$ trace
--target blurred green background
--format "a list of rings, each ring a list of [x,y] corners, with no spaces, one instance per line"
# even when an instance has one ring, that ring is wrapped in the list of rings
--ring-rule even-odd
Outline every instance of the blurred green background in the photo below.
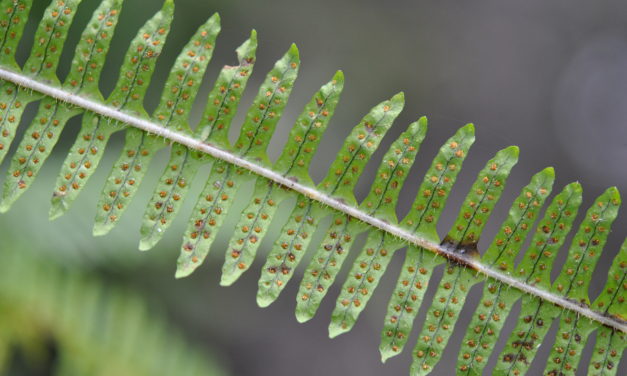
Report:
[[[236,136],[245,112],[266,72],[294,41],[299,47],[303,64],[291,100],[269,148],[270,157],[277,158],[290,127],[311,95],[339,69],[345,70],[346,82],[340,105],[314,160],[311,175],[319,182],[351,128],[375,104],[401,90],[405,92],[406,107],[363,175],[357,190],[358,199],[364,197],[382,153],[405,126],[422,115],[429,116],[429,132],[401,197],[398,215],[404,215],[413,199],[417,185],[442,142],[468,121],[477,124],[477,139],[440,223],[440,234],[447,232],[470,184],[483,164],[499,149],[514,144],[521,146],[521,159],[479,245],[483,250],[505,216],[511,202],[532,174],[551,164],[557,170],[556,190],[574,180],[582,182],[586,206],[607,187],[616,184],[623,193],[627,192],[627,2],[610,1],[424,1],[302,1],[176,0],[175,20],[145,102],[148,112],[155,108],[169,68],[182,46],[213,11],[221,13],[222,32],[191,118],[192,125],[199,119],[207,94],[221,66],[235,63],[234,50],[255,27],[259,34],[258,60],[230,136]],[[331,341],[326,334],[337,286],[323,304],[316,318],[301,326],[292,315],[299,278],[295,278],[277,302],[265,309],[256,307],[255,297],[260,266],[293,202],[285,202],[253,266],[233,287],[219,288],[219,275],[230,232],[251,191],[243,188],[205,264],[187,279],[175,280],[173,276],[186,214],[180,216],[157,247],[146,253],[137,252],[138,232],[144,207],[168,157],[167,149],[158,155],[134,203],[115,230],[105,237],[93,238],[91,232],[97,197],[124,138],[122,133],[115,135],[98,172],[67,215],[51,223],[47,220],[48,201],[64,155],[80,125],[80,118],[73,118],[34,187],[8,213],[0,216],[0,254],[25,252],[45,264],[56,264],[99,281],[104,286],[131,292],[179,332],[210,361],[233,375],[404,375],[409,371],[410,350],[382,365],[379,360],[378,343],[386,305],[405,252],[397,254],[371,302],[352,331]],[[112,90],[125,49],[139,27],[162,6],[159,0],[126,0],[102,77],[101,88],[105,96]],[[463,331],[481,291],[478,285],[471,292],[457,329],[435,374],[452,375]],[[627,217],[622,210],[591,285],[591,297],[595,297],[605,283],[607,267],[624,239]],[[16,350],[9,376],[48,375],[55,361],[54,340],[42,356],[27,360]],[[72,27],[58,72],[62,79],[67,73],[74,47],[98,0],[84,0]],[[21,63],[30,51],[34,29],[48,1],[36,0],[20,49]],[[189,212],[209,170],[206,166],[198,175],[182,214]],[[549,354],[544,350],[534,361],[530,374],[540,374]],[[31,121],[36,106],[31,104],[22,123]],[[518,302],[506,324],[510,328],[519,310]],[[425,315],[425,305],[417,317],[417,327]],[[556,261],[556,271],[564,260],[565,252]],[[582,361],[589,361],[590,341]],[[625,360],[617,374],[627,374]],[[2,164],[1,182],[9,160]]]

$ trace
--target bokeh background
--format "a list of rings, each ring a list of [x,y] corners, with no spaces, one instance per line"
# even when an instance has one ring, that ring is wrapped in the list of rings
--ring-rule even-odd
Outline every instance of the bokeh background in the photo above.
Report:
[[[521,157],[479,246],[485,250],[513,199],[532,174],[551,164],[557,171],[555,190],[576,179],[584,185],[584,210],[604,189],[615,184],[624,194],[627,189],[627,2],[606,0],[586,1],[419,1],[327,0],[307,1],[177,0],[173,27],[157,67],[145,105],[149,112],[155,108],[170,65],[190,36],[215,11],[222,16],[222,31],[190,121],[197,122],[213,82],[222,65],[235,63],[234,51],[254,27],[260,33],[257,64],[233,127],[233,138],[262,78],[293,41],[299,46],[302,62],[301,73],[268,153],[276,159],[292,124],[311,95],[340,68],[347,77],[342,99],[310,170],[316,182],[322,178],[348,132],[372,106],[401,90],[405,92],[406,107],[363,175],[356,192],[363,199],[383,152],[405,126],[423,114],[429,117],[429,131],[401,198],[398,216],[406,214],[422,176],[442,143],[467,121],[477,125],[477,138],[439,225],[440,234],[446,234],[476,173],[497,150],[513,144],[521,146]],[[156,158],[141,191],[117,228],[105,237],[92,238],[91,229],[98,193],[121,146],[123,134],[114,135],[104,161],[69,214],[49,224],[46,217],[54,178],[80,124],[79,117],[71,121],[36,185],[8,213],[0,216],[0,251],[15,251],[25,246],[41,259],[71,267],[111,285],[137,293],[184,333],[189,342],[214,358],[233,375],[363,375],[407,375],[411,350],[427,306],[423,306],[405,352],[381,365],[378,344],[387,301],[397,277],[404,251],[398,252],[371,302],[352,331],[333,340],[327,339],[327,328],[338,286],[331,291],[315,319],[301,326],[293,316],[299,274],[295,277],[277,302],[265,309],[257,308],[255,297],[260,266],[273,241],[265,240],[253,267],[233,287],[219,288],[219,275],[230,230],[251,192],[248,186],[242,190],[206,262],[191,277],[175,281],[173,274],[186,215],[181,215],[160,244],[148,253],[137,252],[138,232],[143,209],[168,157],[167,149]],[[162,6],[160,0],[126,0],[100,84],[105,95],[112,90],[125,49],[141,24]],[[473,287],[454,336],[435,375],[454,375],[459,343],[481,291],[481,285]],[[591,298],[597,296],[605,282],[607,268],[626,235],[627,216],[622,209],[591,285]],[[65,48],[58,75],[65,77],[76,41],[99,0],[83,0]],[[9,376],[49,375],[54,353],[32,362],[17,354]],[[48,0],[36,0],[21,48],[21,62],[27,57],[36,25]],[[209,170],[205,167],[198,175],[183,212],[188,214]],[[549,354],[544,350],[534,361],[530,374],[540,374]],[[272,229],[278,232],[293,202],[287,202]],[[518,302],[506,323],[510,328],[520,309]],[[582,358],[586,364],[590,357],[592,337]],[[32,104],[23,118],[28,122],[36,108]],[[566,253],[562,251],[554,268],[558,271]],[[617,374],[627,374],[624,360]],[[425,299],[432,297],[434,282]],[[338,281],[347,273],[348,261]],[[4,161],[0,182],[8,164]]]

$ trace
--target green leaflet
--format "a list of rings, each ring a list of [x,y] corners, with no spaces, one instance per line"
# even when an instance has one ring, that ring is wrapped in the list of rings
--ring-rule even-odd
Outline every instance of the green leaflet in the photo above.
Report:
[[[371,231],[368,235],[366,242],[353,265],[338,297],[329,328],[329,336],[333,337],[350,330],[372,295],[388,265],[395,251],[403,246],[403,242],[380,231]],[[427,125],[426,118],[422,117],[418,122],[412,123],[406,131],[393,143],[383,159],[369,193],[360,207],[371,215],[376,215],[391,223],[398,223],[393,203],[398,201],[398,196],[426,133]],[[339,259],[338,271],[344,259]],[[335,276],[334,272],[329,280],[333,282]],[[325,294],[319,294],[321,299]]]
[[[16,200],[28,189],[55,146],[68,119],[80,113],[79,109],[72,107],[46,96],[38,107],[38,112],[25,134],[31,136],[23,138],[15,153],[5,179],[4,188],[0,205],[0,211],[7,211]],[[63,87],[76,94],[100,99],[102,97],[97,87],[104,60],[104,54],[107,50],[115,29],[123,0],[105,0],[95,11],[76,48],[70,72],[65,81]]]
[[[471,375],[482,375],[484,369],[487,364],[490,355],[506,320],[513,305],[521,296],[519,291],[507,288],[508,286],[498,281],[488,279],[485,283],[482,297],[476,310],[473,314],[471,322],[462,341],[457,363],[458,367],[458,374]]]
[[[499,232],[482,258],[487,263],[491,265],[496,265],[502,270],[513,271],[514,261],[527,235],[531,229],[544,202],[551,191],[555,177],[554,169],[550,167],[545,169],[533,176],[529,185],[524,188],[513,204],[509,211],[507,220],[503,223]]]
[[[372,231],[369,235],[365,244],[352,267],[343,285],[331,318],[331,322],[329,326],[329,337],[333,338],[352,329],[357,319],[372,295],[391,259],[394,251],[402,246],[404,243],[386,234]]]
[[[30,56],[25,63],[22,71],[27,75],[55,83],[59,83],[56,75],[56,71],[64,43],[78,6],[82,0],[67,0],[65,1],[53,1],[45,11],[43,17],[35,34],[34,41]]]
[[[520,263],[516,268],[516,276],[534,285],[546,288],[550,288],[550,273],[553,261],[571,228],[582,200],[582,189],[579,183],[571,183],[564,188],[562,192],[555,197],[547,209],[545,217],[540,221],[536,232],[529,247]]]
[[[177,58],[166,82],[159,105],[152,117],[166,128],[173,128],[181,131],[189,129],[187,119],[204,73],[214,51],[215,41],[220,29],[220,19],[216,13],[203,25],[196,32]],[[123,151],[113,167],[103,189],[97,208],[97,214],[93,231],[95,235],[104,235],[112,229],[138,190],[152,158],[156,152],[164,146],[164,142],[138,129],[132,128],[126,131],[126,138]],[[178,177],[177,184],[183,188],[187,185],[184,179]],[[183,170],[193,175],[193,170]],[[177,164],[172,163],[171,167],[178,168]],[[129,185],[131,179],[136,184]],[[167,202],[166,207],[173,206]]]
[[[165,84],[159,104],[156,109],[153,118],[163,124],[164,128],[173,128],[180,131],[190,131],[187,119],[208,64],[212,57],[215,47],[216,38],[220,31],[220,16],[216,13],[209,18],[196,32],[178,56],[170,72]]]
[[[7,212],[12,205],[31,185],[56,144],[67,121],[80,112],[50,98],[44,98],[40,104],[38,112],[26,132],[27,136],[22,139],[12,159],[4,181],[4,187],[0,204],[0,212]]]
[[[318,186],[321,191],[339,199],[343,200],[350,204],[356,204],[353,190],[363,169],[384,136],[404,106],[404,94],[401,92],[392,97],[389,101],[385,101],[372,109],[352,131],[346,139],[335,160],[331,165],[327,175]]]
[[[3,0],[0,4],[0,35],[3,35],[0,39],[0,64],[11,68],[17,71],[21,70],[15,59],[15,52],[23,33],[23,29],[26,24],[32,3],[32,1],[22,0]]]
[[[501,282],[489,279],[485,285],[482,297],[462,342],[458,360],[458,372],[467,375],[481,375],[492,350],[492,345],[501,331],[506,318],[511,308],[520,297],[520,292],[516,290],[511,290]],[[534,175],[530,184],[524,187],[510,209],[508,217],[501,227],[499,232],[482,258],[487,264],[496,265],[502,270],[511,272],[513,268],[513,263],[536,219],[538,214],[551,190],[555,178],[554,169],[548,168]]]
[[[250,266],[253,261],[262,239],[266,233],[270,225],[271,220],[274,216],[278,208],[278,203],[283,200],[284,196],[282,189],[265,179],[259,178],[256,182],[253,194],[253,199],[245,209],[226,250],[225,261],[222,269],[221,286],[228,286],[235,282]],[[300,236],[306,239],[310,234],[304,233]]]
[[[297,296],[297,305],[295,313],[297,320],[302,323],[312,319],[340,269],[356,236],[365,230],[366,226],[350,216],[335,214],[322,242],[307,267],[303,275]],[[302,232],[315,230],[318,222],[316,217],[323,217],[319,213],[327,213],[318,204],[309,199],[303,198],[298,204],[290,219],[298,220],[299,217],[312,218],[303,226],[294,227],[294,233],[290,233],[291,228],[286,226],[287,230],[284,230],[284,243],[288,245],[289,236],[293,237]],[[306,249],[308,242],[301,246]]]
[[[252,30],[249,39],[236,49],[237,58],[239,63],[235,66],[224,66],[221,71],[208,97],[208,102],[200,122],[194,133],[201,138],[224,148],[229,148],[228,133],[232,120],[235,115],[242,95],[254,66],[257,47],[257,38],[256,31]]]
[[[77,7],[81,0],[68,0],[64,2],[53,2],[45,11],[36,33],[31,52],[22,70],[25,75],[47,81],[54,84],[58,83],[56,72],[60,55]],[[22,114],[28,103],[40,99],[39,95],[20,88],[10,82],[3,82],[0,88],[0,164],[8,152],[16,133],[16,129],[20,122]],[[17,40],[13,39],[21,36],[30,6],[22,2],[10,5],[5,4],[6,11],[0,20],[4,23],[14,23],[6,27],[5,35],[9,35],[9,42],[1,42],[7,45],[7,50],[3,51],[10,60],[11,69],[17,68],[13,53],[17,45]],[[17,170],[13,172],[14,177],[20,177],[22,173]]]
[[[24,1],[4,0],[0,4],[0,44],[0,64],[9,67],[13,70],[17,71],[21,70],[15,59],[15,52],[20,40],[27,21],[32,1]],[[3,81],[0,88],[0,162],[3,160],[9,149],[22,113],[26,103],[22,103],[22,98],[18,99],[19,91],[15,85],[11,83]],[[9,209],[2,203],[0,206],[0,212],[4,212]],[[18,172],[18,178],[22,173]],[[10,171],[16,171],[14,168]]]
[[[550,376],[567,375],[575,375],[577,370],[577,366],[589,335],[593,329],[590,321],[586,318],[578,315],[571,311],[566,311],[561,313],[560,322],[560,327],[557,334],[554,345],[548,360],[545,370],[545,374]]]
[[[440,359],[443,351],[452,333],[470,288],[477,282],[476,273],[466,268],[462,268],[452,263],[447,263],[442,280],[440,281],[431,306],[427,312],[427,315],[413,351],[413,360],[410,371],[410,375],[427,375]]]
[[[117,223],[138,190],[153,156],[163,145],[143,132],[137,129],[126,129],[124,148],[114,164],[105,183],[98,202],[93,232],[93,236],[101,236],[107,234]]]
[[[282,152],[273,167],[278,172],[292,179],[314,185],[308,173],[311,160],[334,113],[344,86],[344,74],[339,70],[328,83],[322,86],[320,90],[315,94],[305,107],[292,128]]]
[[[457,250],[462,254],[468,254],[472,256],[477,253],[476,246],[480,234],[504,188],[505,182],[512,168],[518,162],[518,147],[512,146],[498,152],[494,157],[479,174],[464,202],[452,229],[442,243]]]
[[[173,14],[173,0],[166,0],[161,10],[141,28],[131,43],[124,60],[116,86],[106,103],[118,109],[141,116],[146,116],[142,101],[149,84],[156,62],[168,33]],[[116,123],[88,111],[83,118],[82,126],[76,141],[72,147],[61,169],[53,195],[50,215],[51,219],[57,218],[65,212],[80,192],[97,167],[102,157],[108,140],[112,133],[122,128]],[[112,178],[118,192],[115,196],[129,197],[136,180],[130,179],[123,183],[122,178]],[[97,210],[109,213],[113,205],[104,204]],[[111,214],[107,218],[114,223],[117,219],[116,214]],[[108,189],[107,195],[114,189]]]
[[[249,159],[269,164],[266,149],[276,126],[283,113],[298,73],[300,62],[298,48],[293,44],[283,57],[276,63],[272,70],[268,73],[247,113],[246,119],[242,127],[239,137],[235,143],[233,148],[236,153]]]
[[[423,297],[428,285],[432,270],[443,261],[441,258],[415,246],[408,246],[401,272],[388,304],[381,336],[380,350],[382,362],[401,353],[407,341]]]
[[[402,109],[404,102],[404,94],[400,93],[374,107],[360,122],[353,130],[340,151],[336,160],[331,166],[327,177],[318,187],[335,185],[335,188],[323,190],[333,196],[340,191],[339,185],[343,184],[345,191],[342,195],[352,203],[356,201],[352,191],[359,175],[351,175],[360,171],[367,162],[389,128]],[[293,274],[294,270],[300,262],[310,242],[310,235],[316,227],[318,219],[324,216],[326,211],[321,214],[318,210],[319,206],[310,199],[300,200],[281,232],[272,249],[262,270],[257,297],[257,301],[260,306],[267,306],[276,299]],[[356,222],[342,220],[342,216],[334,213],[335,217],[331,228],[327,232],[327,238],[331,237],[347,242],[340,249],[348,249],[355,235],[359,233],[355,228],[351,228],[349,233],[348,224]],[[333,226],[344,226],[342,233],[337,233]],[[339,269],[341,265],[341,260],[333,264]],[[329,240],[325,238],[323,244],[328,245]],[[319,251],[313,258],[319,258]],[[333,280],[328,278],[329,283]]]
[[[147,116],[143,106],[143,99],[150,82],[158,56],[159,56],[169,32],[174,10],[173,0],[165,0],[162,9],[146,22],[132,41],[120,69],[120,75],[115,87],[107,101],[112,106],[140,116]]]
[[[442,146],[424,177],[415,200],[410,211],[401,223],[405,228],[419,234],[427,239],[439,242],[439,237],[436,231],[437,221],[445,206],[449,194],[470,148],[475,140],[475,130],[473,124],[468,124],[460,129]]]
[[[442,146],[425,175],[411,209],[401,223],[406,229],[411,231],[435,242],[439,242],[439,237],[436,231],[437,221],[446,204],[450,192],[470,148],[474,142],[474,125],[468,124],[460,129],[449,139]],[[406,343],[432,271],[434,267],[442,262],[441,258],[426,253],[423,249],[409,245],[405,258],[396,286],[389,301],[381,337],[380,351],[383,363],[389,358],[400,353]]]
[[[409,125],[408,129],[400,135],[398,139],[392,144],[387,152],[383,157],[382,161],[378,169],[368,194],[359,207],[370,215],[378,217],[391,223],[396,223],[397,219],[394,203],[398,202],[398,197],[416,157],[420,147],[426,135],[427,127],[427,118],[422,116],[419,120]]]
[[[208,179],[193,210],[185,232],[177,265],[176,277],[180,278],[188,275],[201,264],[208,253],[210,247],[232,204],[238,188],[251,179],[243,171],[223,161],[219,160],[214,163]]]
[[[139,246],[140,250],[146,250],[152,248],[161,238],[177,213],[188,191],[189,184],[193,179],[199,166],[198,162],[206,159],[203,155],[194,152],[180,145],[172,150],[170,159],[146,208],[141,230],[142,238]],[[194,133],[203,139],[211,141],[228,148],[228,138],[226,137],[248,79],[253,68],[256,45],[256,34],[253,30],[250,38],[236,50],[240,64],[236,66],[224,66],[210,94],[201,122]],[[197,258],[196,252],[182,252],[180,256],[189,255],[190,261],[193,256]],[[200,265],[197,263],[187,264],[185,265]]]
[[[411,367],[411,375],[427,374],[440,359],[442,353],[452,333],[470,287],[477,282],[474,271],[468,268],[462,268],[452,262],[448,262],[431,306],[413,352],[414,358]],[[509,147],[498,152],[494,158],[490,160],[482,171],[468,193],[453,227],[442,243],[457,252],[473,257],[478,257],[476,246],[482,231],[492,211],[504,189],[505,182],[512,168],[518,162],[518,147]]]
[[[193,158],[192,154],[188,148],[179,144],[176,144],[172,146],[170,159],[163,172],[152,198],[148,203],[145,212],[140,232],[143,236],[139,246],[140,250],[148,250],[159,240],[180,208],[199,167],[201,162]]]
[[[104,0],[101,4],[94,12],[76,47],[71,69],[63,85],[63,87],[68,89],[85,97],[100,99],[102,98],[98,85],[105,60],[105,56],[107,52],[117,24],[122,6],[123,0]]]
[[[99,163],[109,138],[113,132],[117,130],[115,125],[110,121],[90,112],[88,112],[83,115],[82,126],[74,144],[71,148],[63,164],[53,192],[49,214],[51,220],[59,217],[65,213],[70,207],[73,201],[75,200],[86,181],[93,173]]]
[[[623,319],[627,316],[627,306],[625,297],[627,289],[625,281],[627,274],[627,238],[623,243],[619,253],[615,258],[608,273],[608,278],[605,287],[592,305],[598,308],[602,309],[604,313],[616,316]],[[627,339],[626,334],[604,326],[600,326],[597,331],[596,338],[596,342],[588,371],[589,375],[600,376],[598,375],[610,376],[615,375],[618,368],[617,366],[620,359],[621,355],[627,347]]]
[[[524,295],[522,299],[521,310],[520,315],[515,328],[512,332],[508,340],[507,344],[498,358],[497,363],[493,371],[493,375],[513,375],[517,374],[524,375],[527,371],[536,353],[538,345],[546,335],[554,320],[560,313],[560,308],[541,301],[535,297]]]
[[[16,132],[16,128],[20,122],[24,109],[27,104],[39,98],[35,95],[18,88],[14,83],[2,81],[0,88],[0,163],[4,159],[9,150]],[[18,178],[20,173],[18,170],[17,176]]]

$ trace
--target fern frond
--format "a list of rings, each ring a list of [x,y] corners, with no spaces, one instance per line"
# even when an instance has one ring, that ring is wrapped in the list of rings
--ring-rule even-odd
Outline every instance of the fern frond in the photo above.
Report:
[[[299,50],[293,44],[268,73],[247,113],[236,142],[230,146],[227,135],[255,62],[257,43],[255,31],[237,50],[237,65],[223,67],[211,92],[200,123],[193,130],[187,119],[220,30],[218,15],[212,16],[184,47],[167,80],[157,110],[149,117],[142,103],[173,16],[173,1],[167,0],[160,11],[142,27],[127,51],[115,89],[105,101],[96,86],[121,6],[121,0],[105,0],[96,11],[78,45],[70,74],[62,86],[55,75],[58,58],[78,1],[54,2],[45,12],[31,55],[21,69],[13,58],[31,4],[28,0],[3,0],[0,22],[3,32],[0,77],[3,81],[0,96],[0,159],[7,154],[26,103],[41,99],[38,113],[12,159],[0,205],[3,212],[31,185],[68,119],[82,113],[82,128],[67,157],[55,187],[50,215],[53,219],[66,212],[98,165],[112,133],[123,130],[127,133],[124,147],[105,184],[98,203],[94,234],[103,235],[113,228],[133,198],[155,153],[171,143],[170,159],[144,212],[139,249],[150,250],[161,238],[177,214],[200,165],[211,163],[211,170],[186,227],[175,277],[188,276],[203,262],[241,186],[254,183],[253,196],[241,214],[226,251],[220,284],[229,286],[250,268],[281,202],[290,197],[297,202],[266,259],[258,282],[257,303],[265,307],[278,298],[310,247],[315,249],[297,294],[296,319],[302,322],[311,319],[338,275],[358,234],[369,233],[343,284],[332,315],[328,333],[333,337],[350,330],[370,299],[395,252],[406,247],[405,259],[387,310],[379,349],[384,360],[403,351],[435,266],[444,264],[445,272],[427,311],[413,354],[412,375],[431,373],[447,345],[471,286],[484,282],[483,295],[466,333],[458,359],[459,374],[482,374],[512,306],[522,298],[523,309],[493,372],[500,375],[524,375],[542,342],[554,343],[546,374],[575,374],[588,335],[597,330],[595,354],[589,367],[591,373],[614,374],[625,346],[625,244],[613,264],[605,291],[591,304],[587,289],[621,201],[616,187],[608,189],[587,212],[569,250],[568,259],[554,284],[550,279],[553,261],[570,231],[583,198],[578,183],[567,185],[551,202],[518,266],[514,263],[552,190],[555,174],[551,167],[537,173],[516,199],[501,229],[482,256],[477,244],[519,155],[517,146],[502,149],[486,165],[473,184],[449,233],[442,240],[435,229],[475,137],[472,123],[461,128],[441,148],[423,179],[409,213],[399,222],[396,216],[398,195],[426,133],[426,117],[410,125],[384,157],[367,197],[359,204],[353,191],[366,165],[405,104],[402,92],[372,108],[350,133],[323,180],[316,185],[307,170],[337,105],[345,79],[340,71],[312,97],[293,126],[280,158],[272,164],[266,151],[286,106],[300,66]],[[332,219],[321,244],[312,244],[312,235],[326,216]],[[559,336],[552,342],[546,336],[551,325],[559,317]]]

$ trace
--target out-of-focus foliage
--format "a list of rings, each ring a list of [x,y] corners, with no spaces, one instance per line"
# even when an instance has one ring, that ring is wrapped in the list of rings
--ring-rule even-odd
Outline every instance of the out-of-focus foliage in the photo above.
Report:
[[[16,370],[20,362],[28,364],[21,366],[31,370],[44,369],[51,364],[56,375],[119,375],[123,376],[158,375],[218,376],[226,374],[208,352],[187,342],[176,329],[164,321],[161,314],[145,303],[138,294],[117,287],[68,267],[59,265],[57,261],[23,247],[3,242],[0,267],[0,372]]]

